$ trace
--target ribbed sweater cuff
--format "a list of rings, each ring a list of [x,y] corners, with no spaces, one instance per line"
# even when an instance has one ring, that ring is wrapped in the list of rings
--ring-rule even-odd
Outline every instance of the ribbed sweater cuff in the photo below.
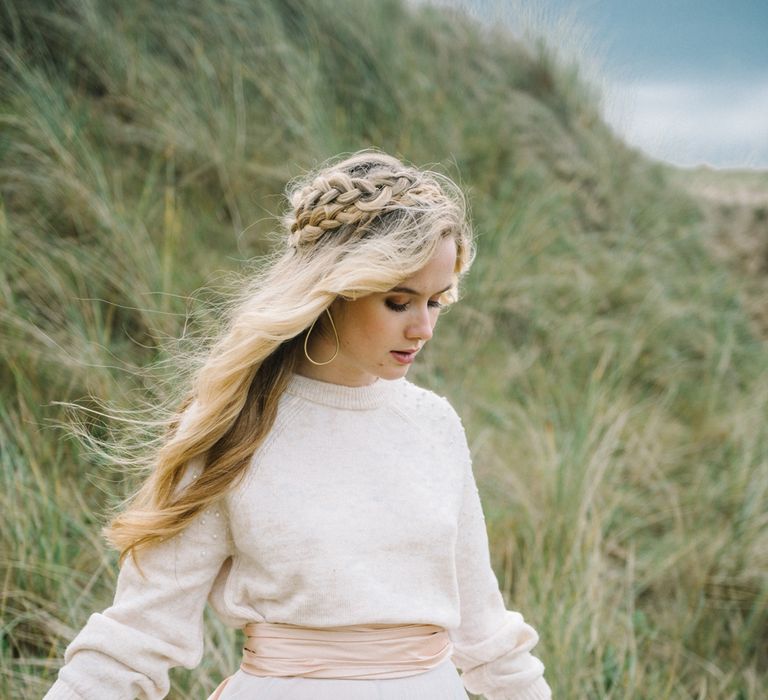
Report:
[[[43,700],[84,700],[83,696],[76,692],[68,685],[61,680],[57,680],[44,697]]]

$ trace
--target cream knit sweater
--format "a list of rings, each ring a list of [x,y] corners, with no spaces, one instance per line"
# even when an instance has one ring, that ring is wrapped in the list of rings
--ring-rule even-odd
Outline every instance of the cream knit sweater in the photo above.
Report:
[[[119,700],[163,698],[169,690],[168,669],[173,666],[196,667],[203,655],[203,609],[207,600],[226,623],[239,627],[254,620],[320,627],[380,623],[426,623],[446,627],[454,646],[453,659],[468,690],[492,700],[542,700],[551,697],[541,662],[529,653],[539,638],[518,612],[506,611],[490,562],[484,519],[461,421],[446,400],[405,380],[379,381],[367,387],[345,387],[294,375],[280,402],[276,424],[254,456],[245,479],[217,506],[200,515],[182,534],[138,555],[144,579],[130,557],[121,568],[113,606],[91,618],[65,651],[65,664],[45,700]],[[199,474],[200,462],[193,460],[186,478]]]

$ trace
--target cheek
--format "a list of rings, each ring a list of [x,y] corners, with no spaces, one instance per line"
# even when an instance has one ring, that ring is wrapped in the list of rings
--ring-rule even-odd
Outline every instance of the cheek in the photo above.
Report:
[[[373,345],[389,345],[391,342],[395,327],[391,318],[384,314],[381,314],[374,318],[370,318],[365,327],[365,334],[368,344]]]
[[[399,337],[403,322],[402,316],[385,309],[368,315],[359,329],[361,342],[372,350],[391,349],[391,345]]]
[[[388,332],[388,321],[386,313],[377,308],[375,304],[357,307],[353,311],[345,316],[339,330],[342,344],[352,351],[358,350],[368,350],[374,345],[385,340]]]

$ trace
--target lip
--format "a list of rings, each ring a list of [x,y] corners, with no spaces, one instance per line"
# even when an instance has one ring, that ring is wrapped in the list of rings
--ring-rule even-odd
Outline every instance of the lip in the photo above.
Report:
[[[402,364],[410,364],[413,362],[416,355],[419,349],[414,349],[403,351],[391,351],[390,353],[395,359],[397,361]]]

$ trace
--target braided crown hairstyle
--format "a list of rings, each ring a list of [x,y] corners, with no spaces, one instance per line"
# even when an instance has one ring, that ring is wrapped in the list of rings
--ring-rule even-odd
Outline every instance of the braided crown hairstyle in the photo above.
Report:
[[[311,246],[329,232],[343,229],[346,234],[360,238],[369,231],[371,222],[390,212],[409,209],[422,210],[449,203],[439,181],[413,168],[407,168],[394,158],[383,154],[372,154],[368,152],[348,159],[313,177],[311,182],[301,184],[288,194],[294,210],[286,218],[285,223],[290,233],[288,240],[289,246],[300,247]]]
[[[287,184],[285,195],[289,206],[281,218],[284,246],[261,272],[245,283],[230,312],[228,324],[199,367],[185,400],[168,424],[167,436],[155,455],[149,476],[123,513],[119,514],[105,531],[108,538],[124,555],[180,533],[200,512],[222,497],[244,474],[252,456],[274,424],[278,401],[294,370],[304,333],[336,298],[355,299],[373,292],[385,292],[419,271],[430,259],[442,238],[448,236],[456,242],[456,281],[469,269],[474,251],[464,197],[458,186],[446,175],[408,165],[378,150],[364,150],[345,158],[337,157]],[[455,284],[446,301],[455,300]],[[192,466],[201,473],[191,478]]]

